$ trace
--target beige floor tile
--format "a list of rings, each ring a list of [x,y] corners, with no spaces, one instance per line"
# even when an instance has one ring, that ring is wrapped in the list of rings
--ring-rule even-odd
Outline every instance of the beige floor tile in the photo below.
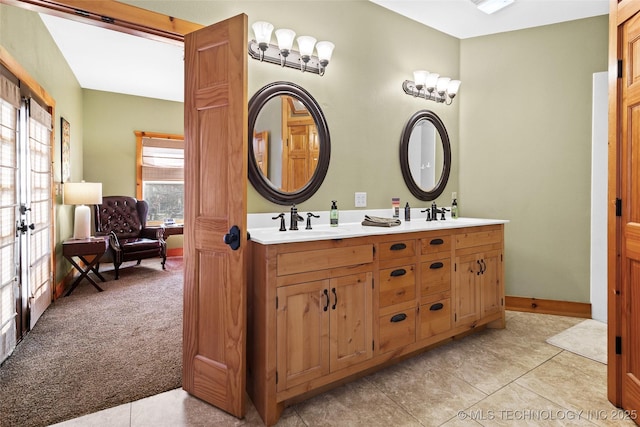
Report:
[[[449,371],[429,366],[429,358],[423,358],[421,362],[409,360],[404,363],[383,370],[366,378],[382,392],[388,396],[416,418],[425,426],[437,426],[456,416],[459,409],[468,407],[485,398],[486,394],[474,387]]]
[[[420,426],[419,422],[396,403],[365,378],[363,378],[322,394],[293,407],[308,427],[323,426],[338,426],[342,427],[361,426],[373,427],[404,426]]]
[[[607,399],[606,365],[574,354],[567,351],[563,351],[552,359],[531,371],[516,381],[516,383],[563,407],[574,411],[583,413],[588,420],[597,425],[635,425],[631,420],[620,420],[620,413]]]
[[[464,411],[464,416],[475,420],[482,425],[487,426],[574,426],[593,425],[582,417],[580,413],[563,407],[517,384],[513,383],[498,391],[472,407]]]
[[[91,414],[53,425],[59,427],[130,427],[131,417],[131,404],[125,404],[119,406],[107,409]]]

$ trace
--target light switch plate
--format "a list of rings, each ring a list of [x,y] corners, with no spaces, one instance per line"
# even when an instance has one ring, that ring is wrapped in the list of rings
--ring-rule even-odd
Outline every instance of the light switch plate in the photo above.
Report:
[[[367,205],[367,193],[365,192],[355,192],[355,207],[366,207]]]

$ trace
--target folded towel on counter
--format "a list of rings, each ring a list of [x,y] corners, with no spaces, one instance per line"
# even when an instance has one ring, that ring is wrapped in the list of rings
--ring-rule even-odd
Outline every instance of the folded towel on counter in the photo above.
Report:
[[[370,226],[389,227],[401,225],[401,221],[399,219],[389,218],[384,218],[366,215],[362,223],[363,226]]]

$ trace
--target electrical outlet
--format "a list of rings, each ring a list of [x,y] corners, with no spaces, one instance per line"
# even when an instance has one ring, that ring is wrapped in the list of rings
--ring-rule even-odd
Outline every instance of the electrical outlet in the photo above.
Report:
[[[365,192],[355,192],[355,207],[366,207],[367,205],[367,193]]]

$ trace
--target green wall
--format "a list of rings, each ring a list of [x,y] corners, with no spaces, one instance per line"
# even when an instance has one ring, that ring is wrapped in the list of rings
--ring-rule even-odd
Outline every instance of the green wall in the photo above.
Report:
[[[505,218],[511,221],[506,227],[506,294],[512,295],[584,302],[590,301],[590,210],[592,74],[607,70],[608,16],[601,16],[571,22],[464,40],[461,44],[460,139],[459,151],[460,167],[460,209],[463,216]]]
[[[266,1],[144,1],[124,2],[201,24],[213,23],[244,12],[249,16],[249,24],[261,19],[336,43],[333,59],[324,78],[249,60],[249,96],[270,81],[287,80],[305,87],[322,106],[331,131],[332,153],[328,176],[317,194],[299,207],[301,211],[327,210],[331,199],[337,199],[341,209],[354,209],[354,191],[368,192],[368,208],[389,208],[391,197],[398,197],[418,208],[429,203],[416,200],[406,188],[399,169],[398,146],[402,128],[411,115],[421,109],[432,109],[444,121],[452,142],[453,167],[449,184],[437,204],[449,204],[452,190],[458,192],[461,215],[510,219],[506,229],[506,294],[583,302],[589,302],[589,231],[591,112],[591,74],[607,68],[607,16],[599,17],[525,30],[462,40],[445,35],[366,1]],[[179,133],[181,110],[173,121],[165,118],[177,104],[85,90],[79,102],[73,91],[52,93],[60,104],[69,103],[80,108],[78,116],[71,116],[72,134],[84,121],[84,180],[102,180],[107,192],[135,193],[135,161],[126,154],[135,152],[133,130]],[[463,80],[459,96],[450,107],[410,97],[402,92],[401,83],[420,67]],[[26,49],[15,55],[34,74],[49,83],[48,70]],[[288,209],[263,200],[249,185],[249,212],[274,212]],[[75,157],[82,149],[72,146],[74,180],[78,179]],[[154,114],[145,110],[151,103],[164,117],[154,122]],[[0,44],[14,34],[6,30],[3,16]],[[131,165],[114,170],[108,168],[111,162]],[[124,97],[126,106],[117,105]]]

